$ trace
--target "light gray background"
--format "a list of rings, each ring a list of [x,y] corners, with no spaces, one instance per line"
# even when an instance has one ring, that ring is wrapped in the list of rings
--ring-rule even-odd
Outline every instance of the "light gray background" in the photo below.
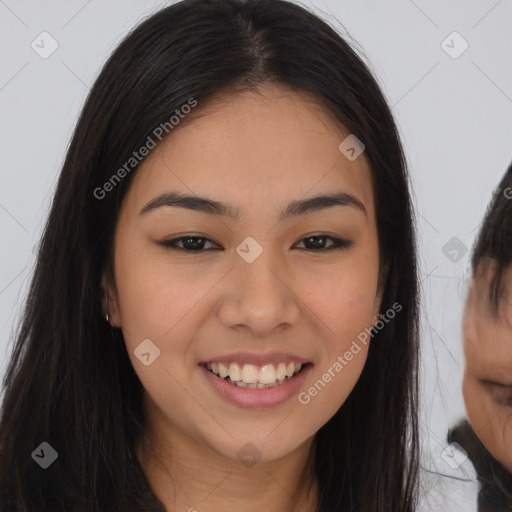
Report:
[[[353,37],[382,87],[399,125],[410,166],[417,210],[423,296],[422,433],[428,456],[423,464],[451,472],[439,455],[446,448],[446,430],[465,413],[460,386],[464,367],[461,345],[461,316],[471,247],[491,194],[512,158],[512,0],[461,1],[377,0],[312,0],[303,2],[343,34]],[[34,263],[33,247],[37,244],[67,146],[85,97],[110,52],[135,23],[170,2],[124,0],[56,1],[0,0],[1,53],[0,58],[0,146],[2,162],[0,173],[0,377],[4,371],[11,345],[10,336],[19,314]],[[60,46],[48,59],[42,59],[30,46],[43,30],[49,32]],[[444,51],[441,43],[455,30],[470,44],[467,50],[455,60]],[[469,251],[454,263],[443,252],[444,245],[455,236]],[[460,43],[447,41],[457,51]]]

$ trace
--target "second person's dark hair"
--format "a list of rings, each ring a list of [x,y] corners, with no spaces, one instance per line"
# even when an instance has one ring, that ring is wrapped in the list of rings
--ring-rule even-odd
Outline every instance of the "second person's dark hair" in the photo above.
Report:
[[[471,262],[473,273],[477,272],[479,265],[484,262],[490,260],[494,265],[494,272],[489,284],[489,299],[493,313],[498,314],[500,302],[503,298],[504,286],[503,275],[505,271],[512,263],[512,162],[494,191],[483,220],[473,249]],[[507,300],[512,300],[512,297]]]

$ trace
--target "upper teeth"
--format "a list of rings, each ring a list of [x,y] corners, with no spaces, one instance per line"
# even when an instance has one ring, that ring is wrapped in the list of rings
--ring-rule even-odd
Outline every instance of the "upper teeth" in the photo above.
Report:
[[[245,364],[241,365],[237,363],[232,363],[226,364],[213,362],[211,363],[206,363],[206,367],[214,373],[218,375],[222,378],[229,377],[233,382],[241,381],[247,384],[254,384],[258,383],[265,384],[272,384],[278,381],[282,381],[287,377],[291,377],[301,369],[302,363],[279,363],[276,368],[272,363],[266,364],[261,367],[251,364]]]

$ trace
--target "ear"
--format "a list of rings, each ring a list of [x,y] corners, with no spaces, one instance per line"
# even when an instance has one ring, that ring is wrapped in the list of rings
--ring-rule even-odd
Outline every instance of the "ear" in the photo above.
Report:
[[[389,264],[387,263],[380,267],[379,272],[378,284],[374,303],[373,318],[374,318],[373,323],[375,324],[379,319],[380,310],[383,296],[389,272]]]
[[[118,302],[116,290],[114,285],[110,281],[107,276],[105,270],[102,275],[101,281],[102,297],[102,307],[103,315],[104,319],[108,312],[109,318],[109,322],[112,327],[121,327],[120,322],[118,307]]]

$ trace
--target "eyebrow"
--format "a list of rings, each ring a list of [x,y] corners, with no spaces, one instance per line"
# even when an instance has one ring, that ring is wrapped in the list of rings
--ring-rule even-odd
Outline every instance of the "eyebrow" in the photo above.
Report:
[[[176,192],[167,192],[156,197],[146,204],[140,211],[140,215],[143,215],[158,208],[166,206],[177,207],[188,209],[214,215],[226,216],[234,220],[238,220],[240,215],[240,209],[231,205],[203,197],[190,195],[186,195]],[[296,200],[289,203],[281,212],[279,218],[280,221],[294,216],[304,215],[313,212],[319,211],[336,206],[347,206],[352,207],[362,212],[367,216],[367,212],[365,206],[357,197],[345,192],[338,192],[336,193],[316,196],[302,200]]]

